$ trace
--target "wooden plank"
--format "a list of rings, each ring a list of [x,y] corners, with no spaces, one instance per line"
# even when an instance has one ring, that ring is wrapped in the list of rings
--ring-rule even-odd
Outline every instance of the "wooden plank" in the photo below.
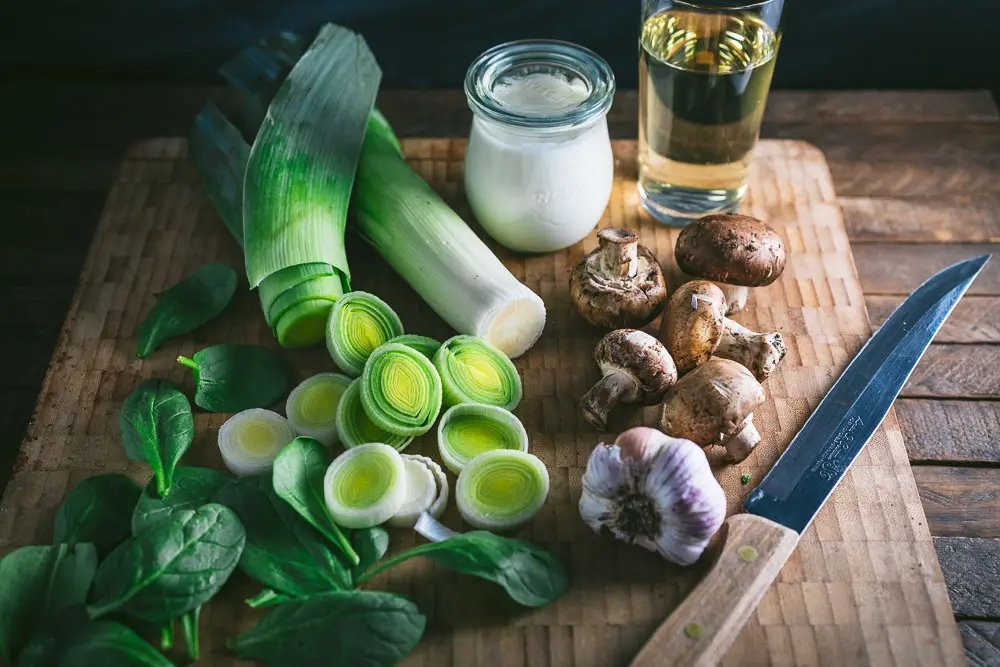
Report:
[[[950,598],[956,615],[983,618],[1000,618],[1000,588],[997,584],[1000,579],[1000,540],[960,537],[935,537],[934,543],[948,586]]]
[[[1000,538],[1000,468],[981,468],[934,466],[914,466],[912,470],[932,535],[936,537],[959,537]]]
[[[1000,195],[1000,123],[913,124],[909,123],[843,124],[795,123],[765,123],[761,136],[769,138],[792,138],[809,142],[822,150],[827,157],[839,196],[887,196],[892,197],[958,195]]]
[[[1000,297],[972,296],[966,295],[958,304],[934,340],[939,343],[1000,343]],[[885,321],[904,299],[905,296],[866,295],[867,309],[873,326],[878,327]]]
[[[1000,346],[990,345],[955,345],[938,344],[929,347],[900,394],[904,397],[983,398],[1000,398]]]
[[[925,245],[890,243],[866,243],[853,246],[853,252],[865,295],[885,294],[898,295],[909,294],[934,273],[956,262],[976,256],[1000,251],[1000,244],[983,243],[979,244]],[[969,295],[1000,295],[1000,261],[994,260],[987,265],[968,291]]]
[[[142,379],[156,374],[191,385],[191,377],[171,360],[202,345],[230,340],[275,346],[253,295],[241,292],[227,313],[195,334],[170,340],[149,359],[134,359],[134,324],[155,291],[208,259],[238,261],[235,248],[220,225],[206,224],[207,206],[197,183],[182,174],[183,141],[145,143],[130,151],[91,248],[59,347],[43,387],[39,413],[24,440],[16,474],[4,495],[0,543],[5,548],[43,538],[51,511],[73,479],[96,471],[125,470],[139,478],[149,473],[141,464],[127,462],[117,438],[115,416],[126,394]],[[602,332],[579,326],[570,309],[564,271],[595,244],[592,237],[568,251],[544,257],[526,257],[496,249],[513,272],[544,297],[550,318],[544,338],[516,362],[523,377],[525,396],[516,411],[528,430],[532,449],[549,467],[553,487],[545,507],[517,536],[536,539],[568,560],[574,581],[567,595],[548,608],[514,618],[497,587],[453,576],[420,561],[390,577],[395,588],[406,590],[429,617],[428,638],[405,664],[468,665],[523,666],[520,651],[488,651],[493,644],[526,646],[528,632],[540,654],[571,656],[577,667],[623,664],[690,588],[703,568],[667,568],[658,556],[594,534],[578,521],[579,481],[583,465],[599,434],[581,425],[575,404],[598,376],[589,355]],[[935,648],[926,665],[952,664],[961,659],[962,649],[896,419],[890,415],[822,511],[731,652],[735,665],[746,654],[777,664],[796,652],[817,650],[810,639],[821,634],[824,644],[849,647],[830,659],[830,664],[880,663],[906,665],[927,639]],[[769,435],[742,464],[714,466],[733,512],[752,488],[740,482],[741,473],[759,481],[870,332],[846,234],[822,155],[797,142],[762,142],[754,178],[763,179],[750,206],[796,242],[789,269],[775,285],[759,290],[747,314],[752,323],[778,326],[788,332],[789,356],[768,383],[769,401],[755,411],[757,426]],[[354,285],[377,293],[398,310],[410,331],[443,335],[448,330],[370,250],[351,245]],[[602,223],[629,226],[669,265],[677,230],[646,223],[621,188],[630,167],[623,158],[611,209]],[[452,157],[421,164],[447,198],[462,207],[459,184],[461,141],[405,141],[409,153]],[[219,639],[219,626],[209,619],[225,617],[228,636],[253,622],[237,591],[229,586],[210,606],[201,633],[207,643]],[[139,225],[130,214],[149,187],[148,153],[158,154],[168,144],[177,159],[161,161],[177,186],[168,202],[149,203]],[[225,415],[196,415],[197,441],[183,462],[196,465],[220,466],[213,440]],[[333,367],[323,347],[282,352],[300,377]],[[611,427],[616,431],[657,420],[654,410],[619,410]],[[393,531],[394,550],[413,544],[412,531]],[[411,450],[436,456],[431,436],[414,442]],[[616,145],[620,158],[634,153],[634,143]],[[444,520],[455,528],[466,529],[453,510]],[[207,650],[208,662],[225,663],[226,657]],[[442,641],[453,648],[449,658],[438,649]],[[918,613],[907,613],[909,603],[919,604]],[[710,451],[711,458],[720,465],[720,451]]]
[[[996,105],[988,91],[882,91],[861,90],[857,91],[774,91],[769,97],[765,117],[765,122],[866,123],[933,123],[995,121],[1000,120]]]
[[[1000,623],[989,621],[964,621],[959,623],[959,628],[970,667],[997,667],[1000,663]]]
[[[1000,242],[1000,195],[986,196],[954,196],[899,198],[885,197],[839,197],[838,202],[843,210],[848,232],[854,244],[868,241],[937,242]]]
[[[1000,401],[949,401],[925,399],[904,399],[895,401],[895,407],[911,462],[968,463],[1000,464],[1000,445],[997,441],[997,436],[1000,432]]]

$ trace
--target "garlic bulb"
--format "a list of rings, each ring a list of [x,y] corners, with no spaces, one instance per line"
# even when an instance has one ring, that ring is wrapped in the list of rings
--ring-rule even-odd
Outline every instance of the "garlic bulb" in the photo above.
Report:
[[[699,446],[688,440],[670,437],[653,428],[637,427],[621,433],[613,445],[600,443],[592,453],[582,480],[583,490],[579,505],[581,517],[596,533],[606,526],[616,538],[657,552],[666,559],[680,565],[690,565],[699,558],[725,519],[726,501],[724,491],[713,476],[705,454]]]

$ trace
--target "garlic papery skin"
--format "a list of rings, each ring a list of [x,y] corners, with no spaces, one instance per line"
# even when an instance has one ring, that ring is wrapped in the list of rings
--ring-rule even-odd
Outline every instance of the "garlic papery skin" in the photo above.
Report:
[[[697,561],[726,517],[726,500],[724,491],[712,474],[706,455],[699,446],[688,440],[670,437],[655,429],[638,426],[622,433],[613,444],[599,444],[591,454],[582,482],[582,493],[579,505],[581,517],[596,533],[605,527],[618,539],[656,552],[669,561],[681,565],[689,565]]]

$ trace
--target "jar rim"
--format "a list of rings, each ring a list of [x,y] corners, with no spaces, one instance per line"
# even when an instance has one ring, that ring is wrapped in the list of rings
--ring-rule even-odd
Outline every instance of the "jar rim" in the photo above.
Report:
[[[608,62],[592,50],[571,42],[545,39],[526,39],[503,43],[489,49],[478,56],[467,70],[464,87],[469,106],[475,114],[510,126],[539,129],[565,129],[585,125],[607,114],[612,104],[616,86],[614,75]],[[547,71],[571,74],[584,81],[588,88],[588,96],[569,109],[548,114],[532,114],[520,113],[499,101],[494,94],[494,84],[513,71],[532,67]]]

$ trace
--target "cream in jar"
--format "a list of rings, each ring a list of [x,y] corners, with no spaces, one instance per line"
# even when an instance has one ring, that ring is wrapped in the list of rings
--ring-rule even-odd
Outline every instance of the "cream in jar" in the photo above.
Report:
[[[475,217],[491,237],[510,249],[527,252],[546,252],[561,249],[580,241],[596,226],[606,208],[612,187],[614,166],[606,119],[616,86],[609,66],[600,56],[580,46],[560,41],[527,40],[499,45],[481,55],[469,68],[464,87],[474,118],[465,160],[465,190]]]

